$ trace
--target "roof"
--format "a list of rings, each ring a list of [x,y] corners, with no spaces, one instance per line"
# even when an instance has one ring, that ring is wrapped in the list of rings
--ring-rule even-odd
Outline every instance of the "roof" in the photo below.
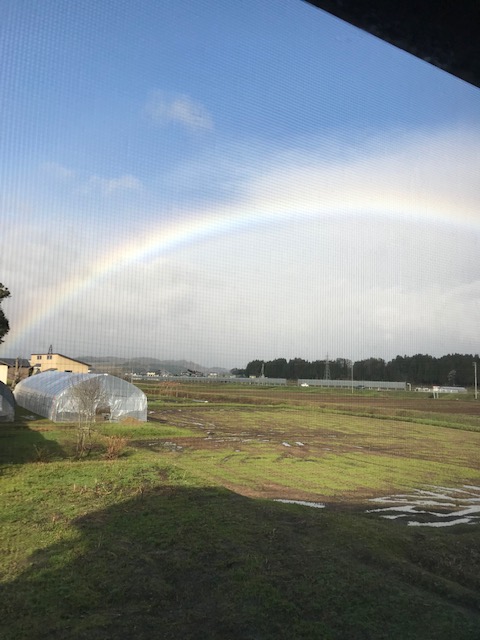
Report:
[[[91,366],[90,364],[71,357],[60,353],[32,353],[31,356],[36,356],[38,355],[45,356],[49,355],[54,356],[59,356],[80,364],[82,364],[89,367]]]
[[[474,0],[388,0],[311,0],[306,1],[426,61],[476,86],[480,86],[480,2]]]
[[[3,358],[0,360],[0,364],[4,364],[10,366],[8,367],[13,367],[17,366],[17,360],[18,362],[18,366],[21,367],[29,368],[31,366],[29,361],[27,360],[29,359],[21,358]]]

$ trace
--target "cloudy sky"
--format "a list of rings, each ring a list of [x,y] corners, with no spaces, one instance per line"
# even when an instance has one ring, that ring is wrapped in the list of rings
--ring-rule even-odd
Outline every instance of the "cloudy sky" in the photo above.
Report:
[[[420,353],[479,353],[480,283],[480,94],[479,90],[298,0],[171,0],[53,1],[5,0],[1,28],[0,279],[13,294],[3,306],[12,328],[0,350],[0,356],[24,356],[49,348],[72,356],[105,355],[190,359],[206,366],[242,367],[251,359],[344,357],[355,359]]]

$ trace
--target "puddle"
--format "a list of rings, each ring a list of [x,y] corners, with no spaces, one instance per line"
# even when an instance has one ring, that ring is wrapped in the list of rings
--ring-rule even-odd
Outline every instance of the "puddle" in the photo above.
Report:
[[[438,486],[422,489],[414,489],[411,493],[393,495],[371,499],[370,502],[385,505],[392,505],[369,509],[366,513],[374,513],[383,518],[392,520],[406,518],[408,526],[441,527],[452,526],[458,524],[480,524],[480,486],[470,485],[463,485],[459,488]]]

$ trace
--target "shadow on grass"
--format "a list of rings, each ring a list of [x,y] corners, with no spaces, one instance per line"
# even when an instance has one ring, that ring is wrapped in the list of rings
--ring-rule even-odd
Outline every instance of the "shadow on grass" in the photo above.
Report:
[[[66,541],[34,553],[26,570],[14,581],[5,585],[0,599],[5,640],[15,638],[175,640],[381,639],[477,639],[480,622],[478,559],[471,550],[476,548],[471,530],[448,537],[432,532],[430,537],[354,514],[322,511],[242,497],[226,490],[215,488],[196,489],[162,486],[129,500],[89,514],[72,522],[77,532]]]
[[[62,448],[56,441],[47,439],[43,436],[41,432],[33,428],[36,421],[41,419],[22,409],[17,407],[16,414],[14,422],[4,422],[0,423],[0,465],[13,464],[23,464],[29,462],[44,462],[65,457],[65,453]]]

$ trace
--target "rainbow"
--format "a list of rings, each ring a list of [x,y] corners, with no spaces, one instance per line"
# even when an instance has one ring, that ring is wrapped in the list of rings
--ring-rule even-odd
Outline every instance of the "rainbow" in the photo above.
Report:
[[[288,198],[283,195],[279,201],[271,197],[257,198],[232,205],[200,210],[194,214],[184,212],[170,218],[170,222],[158,224],[146,233],[133,238],[102,255],[79,274],[72,277],[53,289],[44,297],[41,309],[15,323],[8,336],[7,344],[9,351],[17,346],[22,338],[42,322],[53,316],[87,290],[93,287],[108,275],[134,264],[167,255],[180,249],[216,236],[232,234],[262,226],[267,228],[295,220],[301,221],[329,216],[358,217],[379,215],[414,221],[423,220],[478,228],[478,215],[472,206],[467,203],[462,206],[448,198],[432,195],[419,201],[412,195],[385,190],[370,195],[367,189],[359,189],[337,196],[322,195],[320,206],[318,195]]]

